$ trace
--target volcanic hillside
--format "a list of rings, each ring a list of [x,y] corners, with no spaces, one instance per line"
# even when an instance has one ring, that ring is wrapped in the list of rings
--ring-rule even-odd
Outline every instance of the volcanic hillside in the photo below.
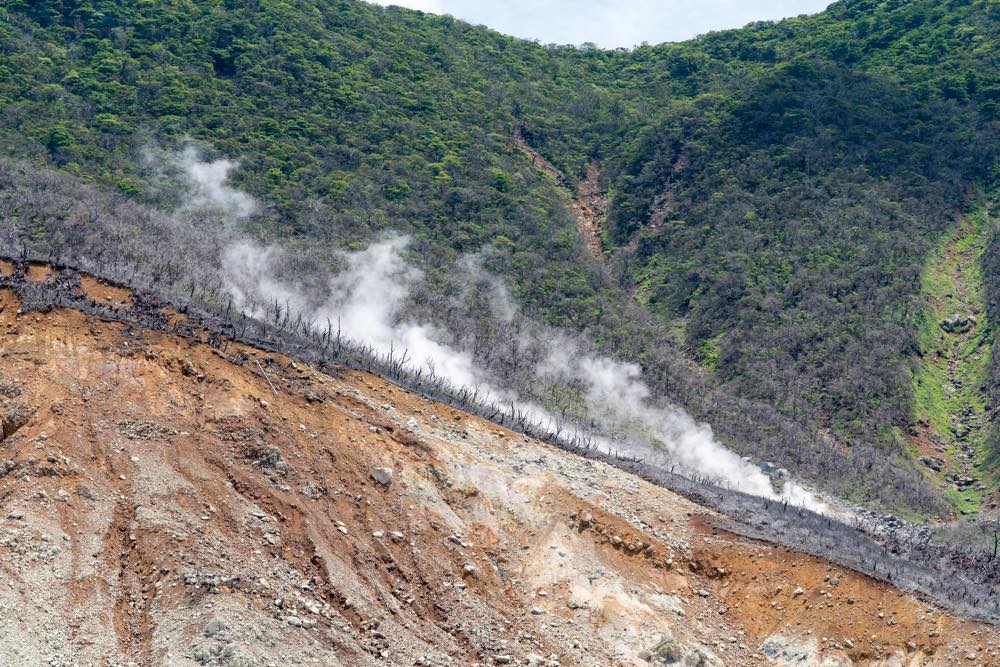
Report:
[[[279,278],[311,305],[292,316],[309,320],[346,256],[374,248],[388,236],[407,239],[401,255],[420,274],[399,314],[447,333],[438,342],[460,348],[525,399],[536,383],[528,368],[496,353],[498,332],[511,330],[487,289],[464,291],[470,265],[505,286],[527,325],[556,328],[615,361],[639,366],[651,395],[710,425],[720,442],[759,463],[772,462],[831,496],[917,520],[993,522],[1000,491],[1000,298],[1000,235],[995,217],[1000,190],[1000,4],[995,0],[836,0],[824,12],[711,33],[686,41],[607,50],[518,39],[450,17],[356,0],[6,0],[0,14],[0,255],[55,259],[108,277],[141,276],[140,284],[205,302],[271,302],[276,319],[284,301],[265,288]],[[269,261],[235,262],[248,247],[271,250]],[[220,295],[219,270],[244,286]]]
[[[716,513],[604,463],[591,461],[406,392],[372,375],[348,369],[327,375],[275,353],[232,342],[223,351],[202,340],[105,320],[69,308],[29,313],[10,289],[0,289],[0,414],[3,418],[0,559],[6,586],[0,586],[0,660],[3,664],[358,665],[532,664],[536,665],[755,664],[1000,664],[995,629],[960,618],[825,561],[712,529]],[[131,309],[134,294],[84,277],[85,298],[111,309]],[[54,272],[35,266],[31,280],[54,280]]]

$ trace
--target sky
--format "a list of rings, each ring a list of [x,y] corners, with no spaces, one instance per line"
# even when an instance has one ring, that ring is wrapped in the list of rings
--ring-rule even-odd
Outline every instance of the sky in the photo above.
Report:
[[[372,0],[378,4],[402,6],[438,14],[448,14],[475,24],[482,24],[506,34],[529,39],[536,39],[543,43],[578,44],[592,42],[603,48],[632,47],[645,42],[652,44],[670,41],[681,41],[712,30],[740,27],[753,21],[772,20],[821,11],[830,4],[832,0]]]

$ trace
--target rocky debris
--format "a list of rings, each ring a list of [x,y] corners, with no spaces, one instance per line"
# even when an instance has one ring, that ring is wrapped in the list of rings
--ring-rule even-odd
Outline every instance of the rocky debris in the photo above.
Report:
[[[393,477],[393,472],[391,468],[383,467],[376,467],[371,469],[370,474],[371,478],[383,486],[387,487],[391,484]]]
[[[957,313],[939,323],[941,329],[947,333],[956,334],[962,334],[967,332],[975,326],[977,320],[974,315],[964,315]]]
[[[557,655],[553,654],[547,658],[538,654],[531,654],[526,657],[524,664],[528,667],[559,667],[560,663]]]
[[[675,638],[664,635],[658,639],[657,643],[649,649],[642,651],[638,654],[639,659],[650,664],[660,666],[679,664],[697,667],[722,667],[722,663],[707,647],[699,646],[692,647],[686,646]]]
[[[190,360],[184,360],[181,365],[182,372],[185,376],[192,377],[200,381],[206,380],[206,376],[196,368]]]
[[[26,424],[34,412],[34,408],[25,403],[16,401],[10,401],[5,404],[0,404],[0,442],[10,437]]]
[[[213,637],[225,632],[228,628],[228,627],[223,620],[215,618],[210,621],[203,632],[204,636],[209,637]]]
[[[153,440],[161,438],[167,438],[177,434],[176,429],[164,426],[151,421],[120,420],[115,422],[115,425],[123,436],[133,440]]]
[[[291,470],[290,466],[284,461],[282,454],[281,449],[262,440],[256,440],[247,447],[245,451],[245,457],[251,461],[251,464],[257,467],[273,470],[283,475],[289,474]]]
[[[936,472],[940,472],[944,465],[944,461],[942,458],[933,456],[923,456],[918,460],[923,464]]]
[[[977,485],[978,481],[973,478],[966,477],[956,479],[954,483],[956,489],[963,490]]]
[[[289,626],[306,629],[314,629],[317,625],[316,621],[309,619],[304,619],[294,615],[284,616],[283,619]]]
[[[798,639],[778,634],[774,634],[769,637],[759,646],[758,651],[774,663],[786,665],[812,665],[819,664],[819,653],[816,638]]]
[[[14,379],[7,380],[0,377],[0,396],[11,399],[19,397],[22,392],[21,384],[18,380]]]
[[[195,589],[204,589],[212,593],[218,593],[224,588],[229,591],[236,590],[241,586],[242,577],[238,574],[232,574],[228,575],[210,571],[195,571],[182,576],[181,580],[185,586],[191,587]]]
[[[308,391],[303,394],[303,396],[308,403],[315,404],[323,403],[326,401],[326,397],[322,395],[312,391]],[[266,407],[266,402],[264,402],[264,407]]]

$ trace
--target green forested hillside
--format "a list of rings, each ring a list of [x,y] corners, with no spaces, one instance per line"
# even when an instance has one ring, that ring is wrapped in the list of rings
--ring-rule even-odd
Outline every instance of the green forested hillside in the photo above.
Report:
[[[171,196],[142,156],[147,146],[175,147],[192,138],[241,163],[234,179],[269,207],[249,222],[256,234],[327,249],[361,245],[386,228],[413,235],[413,256],[429,272],[431,291],[461,254],[491,248],[489,267],[507,277],[532,317],[581,331],[622,357],[641,362],[654,387],[713,425],[726,442],[741,452],[777,459],[827,488],[860,501],[942,513],[942,498],[908,440],[920,424],[919,386],[928,304],[921,278],[934,250],[967,212],[982,209],[998,190],[1000,89],[998,0],[842,0],[820,15],[711,34],[689,42],[620,50],[541,46],[454,20],[349,0],[13,0],[0,9],[0,136],[7,156],[64,172],[121,198],[169,207]],[[608,270],[587,255],[564,199],[594,159],[609,202],[603,232]],[[975,228],[983,235],[984,341],[992,341],[999,256],[989,219]],[[59,207],[23,209],[22,243],[50,251]],[[517,132],[561,172],[561,183],[541,171],[513,140]],[[31,179],[7,175],[4,187],[27,200]],[[987,411],[997,405],[997,373],[979,390]],[[681,352],[703,362],[690,371]],[[989,466],[976,472],[992,485]]]

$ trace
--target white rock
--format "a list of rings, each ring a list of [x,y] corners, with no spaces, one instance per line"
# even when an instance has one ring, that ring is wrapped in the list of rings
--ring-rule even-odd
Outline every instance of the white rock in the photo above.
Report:
[[[391,468],[379,467],[371,469],[370,474],[373,479],[380,484],[387,487],[391,484],[393,473]]]

